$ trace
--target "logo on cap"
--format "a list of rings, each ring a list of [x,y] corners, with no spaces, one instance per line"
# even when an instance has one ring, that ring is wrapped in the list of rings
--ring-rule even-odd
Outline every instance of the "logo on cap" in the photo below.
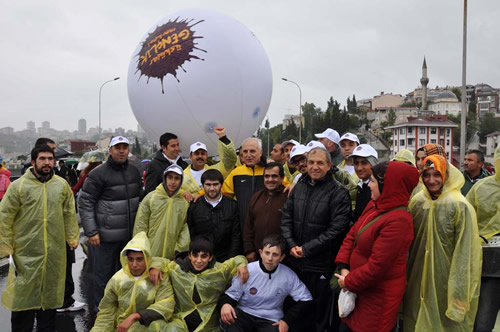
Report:
[[[357,151],[362,150],[362,147],[361,146],[357,147],[356,150],[359,150]]]
[[[297,147],[293,147],[291,151],[294,152],[295,152],[296,148]]]
[[[347,137],[351,136],[347,133],[347,134],[344,135]]]

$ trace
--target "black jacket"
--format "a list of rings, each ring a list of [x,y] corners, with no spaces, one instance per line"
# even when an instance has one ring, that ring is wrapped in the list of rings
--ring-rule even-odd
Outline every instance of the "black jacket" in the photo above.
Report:
[[[78,206],[82,224],[86,236],[90,237],[96,234],[100,234],[100,240],[104,242],[112,242],[129,241],[132,237],[133,226],[142,192],[142,182],[138,169],[127,161],[122,164],[115,163],[110,157],[108,161],[92,170],[89,174],[82,188]]]
[[[148,163],[146,170],[145,181],[145,195],[154,190],[155,190],[158,185],[163,182],[163,173],[167,167],[171,166],[171,162],[166,159],[163,155],[162,150],[159,150],[155,155],[152,160],[152,161]],[[177,159],[177,163],[183,169],[187,168],[188,164],[181,158]]]
[[[222,195],[222,199],[217,206],[213,207],[205,200],[205,197],[201,197],[194,203],[192,203],[188,211],[187,222],[191,237],[198,235],[205,235],[212,239],[214,246],[214,254],[217,261],[222,262],[241,253],[241,247],[242,243],[237,202]]]
[[[318,272],[332,272],[334,268],[334,260],[344,238],[348,231],[351,214],[351,201],[347,190],[332,178],[331,170],[324,178],[312,184],[308,175],[302,177],[293,190],[283,209],[281,225],[282,236],[286,239],[288,249],[301,245],[305,257],[298,259],[290,255],[289,263],[293,269],[301,271]]]

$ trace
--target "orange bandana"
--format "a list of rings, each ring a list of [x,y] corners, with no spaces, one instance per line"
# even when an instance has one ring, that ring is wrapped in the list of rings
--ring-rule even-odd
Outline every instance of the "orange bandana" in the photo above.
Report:
[[[443,184],[445,183],[447,170],[448,165],[446,159],[440,155],[436,154],[434,154],[426,157],[423,161],[423,171],[431,169],[434,169],[440,173]]]

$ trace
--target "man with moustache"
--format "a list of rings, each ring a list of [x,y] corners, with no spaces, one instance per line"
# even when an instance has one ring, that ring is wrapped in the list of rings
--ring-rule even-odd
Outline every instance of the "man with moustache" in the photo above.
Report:
[[[234,144],[226,135],[225,128],[220,126],[214,128],[214,132],[219,138],[217,145],[217,153],[220,158],[219,162],[211,166],[207,165],[208,153],[206,145],[201,142],[196,142],[190,145],[190,156],[191,164],[184,169],[184,179],[181,189],[182,193],[187,192],[194,196],[198,195],[202,187],[201,177],[206,170],[213,169],[217,169],[225,179],[234,168],[237,158],[236,152]]]
[[[239,254],[241,247],[241,235],[237,202],[221,194],[221,188],[224,181],[222,173],[215,169],[209,169],[202,174],[201,179],[205,195],[191,205],[188,211],[187,222],[189,229],[192,238],[199,235],[203,235],[210,239],[214,245],[214,254],[216,261],[222,262]]]
[[[78,246],[79,230],[72,191],[67,182],[62,178],[54,174],[55,152],[48,146],[44,144],[31,150],[31,166],[22,177],[10,185],[0,205],[0,257],[10,256],[9,276],[6,287],[2,295],[2,304],[12,312],[11,331],[32,331],[35,318],[38,331],[55,331],[56,309],[63,305],[65,285],[66,257],[65,243],[73,250]]]
[[[251,262],[258,260],[258,252],[262,247],[262,241],[266,236],[271,235],[280,234],[281,211],[288,195],[284,190],[283,182],[284,176],[283,166],[280,163],[274,162],[266,165],[264,171],[264,186],[265,188],[255,193],[250,200],[249,207],[244,226],[243,237],[243,245],[244,253],[248,261]]]

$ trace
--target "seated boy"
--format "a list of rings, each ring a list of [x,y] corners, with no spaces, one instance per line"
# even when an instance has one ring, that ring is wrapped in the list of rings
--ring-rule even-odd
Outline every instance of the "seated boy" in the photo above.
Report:
[[[219,297],[229,285],[234,275],[241,276],[241,282],[245,283],[248,278],[247,261],[244,256],[237,256],[220,263],[216,261],[213,254],[214,248],[213,243],[206,237],[201,235],[193,238],[190,243],[189,252],[179,253],[174,261],[164,260],[163,271],[168,273],[174,289],[175,299],[175,308],[172,321],[168,322],[167,331],[204,331],[220,331],[219,324],[219,316],[216,308]],[[160,270],[151,270],[152,280],[161,279]]]
[[[227,325],[226,332],[241,331],[249,332],[256,331],[260,332],[269,331],[288,331],[289,327],[295,325],[300,313],[307,309],[312,302],[312,296],[306,287],[291,269],[279,263],[285,258],[285,240],[279,235],[271,235],[264,238],[263,243],[263,249],[258,250],[262,260],[248,264],[249,276],[248,282],[244,285],[235,278],[231,286],[219,300],[221,306],[221,320]],[[284,300],[289,294],[296,303],[284,315],[283,308]]]
[[[123,249],[120,257],[122,268],[107,283],[104,295],[99,306],[99,311],[92,331],[96,332],[154,331],[164,331],[174,309],[174,294],[168,278],[155,285],[149,280],[149,269],[152,263],[149,240],[144,232],[139,232]]]

